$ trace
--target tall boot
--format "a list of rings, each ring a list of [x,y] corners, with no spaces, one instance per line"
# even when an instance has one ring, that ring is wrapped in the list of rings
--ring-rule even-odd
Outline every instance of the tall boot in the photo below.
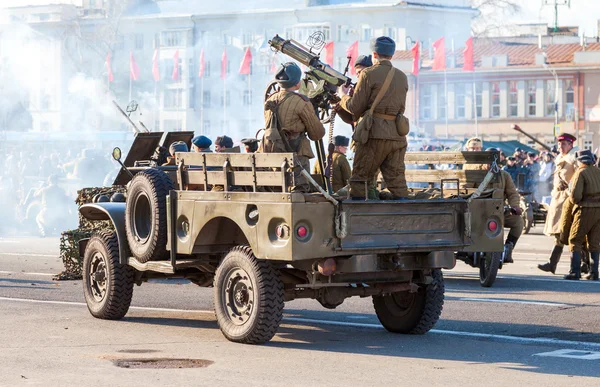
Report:
[[[572,252],[571,263],[571,268],[570,273],[564,276],[564,279],[569,280],[579,280],[581,277],[580,271],[581,261],[581,252]]]
[[[509,241],[507,241],[504,246],[503,258],[503,262],[506,263],[513,263],[512,253],[514,248],[514,243]]]
[[[543,271],[548,272],[552,272],[550,273],[555,274],[556,268],[558,263],[559,263],[562,252],[564,247],[562,246],[555,245],[552,251],[549,262],[547,263],[538,265],[538,268]]]
[[[590,274],[585,279],[598,281],[599,279],[599,270],[600,256],[600,252],[591,252],[591,256],[592,262]]]

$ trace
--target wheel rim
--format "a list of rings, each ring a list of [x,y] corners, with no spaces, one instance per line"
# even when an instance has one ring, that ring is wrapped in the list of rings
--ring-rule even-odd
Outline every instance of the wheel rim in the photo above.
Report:
[[[244,270],[240,268],[236,268],[229,271],[225,278],[225,285],[221,291],[221,301],[223,309],[227,311],[227,315],[232,323],[236,325],[244,325],[251,318],[255,302],[255,289],[248,273]]]
[[[105,298],[107,290],[107,269],[106,260],[103,254],[97,251],[92,258],[90,264],[88,287],[90,293],[96,302],[101,302]]]
[[[412,310],[416,297],[416,293],[411,293],[407,291],[402,292],[397,292],[392,294],[390,298],[393,302],[395,306],[394,311],[394,316],[402,316],[408,314],[410,310]]]
[[[144,193],[140,193],[138,197],[136,198],[133,210],[133,223],[135,234],[139,241],[143,242],[147,241],[149,237],[151,232],[152,222],[152,216],[151,211],[150,200],[148,196]]]

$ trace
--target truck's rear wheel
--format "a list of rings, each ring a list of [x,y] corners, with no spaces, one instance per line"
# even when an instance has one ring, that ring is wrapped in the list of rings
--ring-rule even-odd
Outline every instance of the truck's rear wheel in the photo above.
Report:
[[[119,263],[119,248],[117,236],[114,231],[106,230],[95,234],[90,239],[85,250],[83,264],[83,276],[84,296],[90,313],[95,317],[102,319],[116,320],[124,317],[128,310],[132,299],[134,280],[134,268]]]
[[[440,269],[436,269],[432,271],[433,282],[428,285],[419,288],[418,292],[412,293],[407,291],[392,293],[391,295],[377,296],[373,296],[373,305],[378,318],[382,325],[389,331],[394,333],[415,334],[424,334],[434,327],[440,316],[443,308],[444,298],[444,284],[443,275]]]
[[[166,198],[173,187],[173,183],[166,173],[157,169],[149,169],[135,175],[130,184],[127,197],[125,218],[127,239],[131,252],[139,262],[143,263],[153,260],[165,259],[166,255],[167,231],[167,221]]]
[[[249,344],[260,344],[269,341],[275,334],[283,317],[284,297],[283,284],[280,279],[278,270],[270,262],[257,259],[248,246],[239,246],[232,249],[223,260],[217,269],[214,281],[214,305],[217,321],[222,332],[227,339],[231,341]]]
[[[502,252],[488,252],[486,253],[480,253],[479,263],[480,271],[480,285],[483,287],[491,287],[495,281],[497,276],[498,271],[500,267],[502,258]]]

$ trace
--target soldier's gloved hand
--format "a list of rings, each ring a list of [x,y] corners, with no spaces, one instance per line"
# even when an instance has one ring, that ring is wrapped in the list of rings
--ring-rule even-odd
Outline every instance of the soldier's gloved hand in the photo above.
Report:
[[[511,213],[515,214],[513,215],[521,216],[522,214],[522,208],[520,207],[511,207]]]
[[[567,189],[568,188],[568,184],[565,184],[567,183],[561,180],[558,185],[557,190],[559,191],[563,191]]]

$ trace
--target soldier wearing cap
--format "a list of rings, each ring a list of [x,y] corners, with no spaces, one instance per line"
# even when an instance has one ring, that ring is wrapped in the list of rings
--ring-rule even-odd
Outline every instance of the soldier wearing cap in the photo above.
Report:
[[[373,66],[372,57],[371,55],[361,55],[355,60],[354,67],[356,71],[357,76],[360,76],[361,72],[365,69]],[[352,114],[345,110],[338,104],[333,106],[333,108],[337,114],[345,123],[353,125],[353,118]],[[353,95],[353,91],[349,91],[349,95]]]
[[[234,147],[233,141],[229,136],[223,135],[224,136],[219,136],[215,141],[215,151],[218,153],[240,153],[240,151],[239,147]]]
[[[313,106],[307,97],[295,92],[300,88],[302,73],[301,69],[295,63],[289,62],[282,65],[276,73],[275,78],[282,90],[270,96],[265,103],[265,131],[257,152],[264,153],[289,152],[295,152],[302,169],[310,171],[309,159],[314,158],[314,156],[309,139],[314,141],[322,139],[326,131],[317,116]],[[298,192],[310,192],[311,188],[307,180],[302,176],[300,167],[296,166],[294,175],[295,185],[291,190]]]
[[[259,140],[254,138],[245,138],[241,140],[241,143],[244,144],[246,153],[255,153],[258,149],[259,144]]]
[[[345,187],[351,175],[351,168],[346,156],[347,149],[349,145],[350,139],[343,136],[339,135],[334,137],[334,144],[335,146],[332,158],[332,165],[331,170],[333,191],[336,192]],[[320,168],[317,162],[314,169],[314,174],[321,174]]]
[[[198,135],[200,136],[195,136],[192,140],[192,151],[195,152],[211,152],[210,147],[212,145],[212,141],[207,137],[203,135]]]
[[[577,137],[567,133],[563,133],[557,137],[559,154],[555,160],[555,170],[553,174],[553,188],[551,194],[551,201],[545,225],[544,234],[555,237],[555,244],[548,263],[538,265],[538,268],[543,271],[555,273],[556,267],[559,261],[565,245],[561,242],[561,216],[565,202],[569,196],[568,188],[576,169],[576,163],[575,152],[573,148],[573,143]]]
[[[395,43],[390,37],[380,37],[371,41],[372,55],[374,65],[361,71],[353,95],[349,96],[349,87],[341,86],[339,90],[341,97],[340,106],[352,114],[355,122],[359,120],[372,106],[390,71],[394,74],[391,84],[374,109],[368,141],[363,144],[356,144],[353,169],[350,185],[350,194],[354,200],[361,200],[365,199],[364,181],[371,182],[379,168],[388,188],[395,199],[407,198],[408,192],[405,176],[405,168],[404,159],[407,148],[406,135],[401,135],[396,126],[396,119],[404,113],[408,86],[407,76],[401,71],[393,68],[391,60],[395,52]]]
[[[186,152],[190,151],[186,143],[182,141],[174,141],[169,147],[169,152],[170,156],[167,157],[167,162],[161,165],[164,166],[172,166],[176,165],[175,162],[175,153],[178,152]]]
[[[586,238],[593,263],[589,279],[598,280],[598,269],[600,254],[600,169],[594,167],[594,157],[590,150],[578,152],[578,168],[572,179],[569,199],[575,204],[573,222],[570,232],[569,239],[570,249],[572,253],[570,273],[563,278],[570,280],[576,280],[580,279],[581,256],[586,242]]]

